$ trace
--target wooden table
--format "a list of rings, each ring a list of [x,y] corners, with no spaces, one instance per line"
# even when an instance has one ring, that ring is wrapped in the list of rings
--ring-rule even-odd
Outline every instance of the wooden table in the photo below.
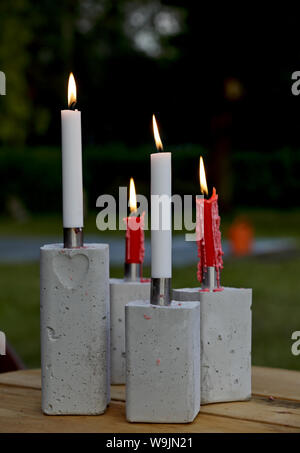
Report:
[[[172,433],[221,432],[266,432],[270,433],[287,432],[300,432],[300,372],[258,367],[253,367],[252,380],[253,395],[251,400],[247,402],[221,403],[203,406],[196,420],[190,424],[162,424],[128,423],[125,418],[125,386],[112,386],[112,401],[105,414],[98,416],[44,416],[41,411],[41,393],[40,370],[29,370],[0,374],[0,432],[95,432],[118,433],[141,432]]]

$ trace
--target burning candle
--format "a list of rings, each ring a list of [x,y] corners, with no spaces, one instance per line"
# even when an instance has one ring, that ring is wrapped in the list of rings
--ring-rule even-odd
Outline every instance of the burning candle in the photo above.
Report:
[[[200,185],[202,196],[196,198],[196,236],[198,247],[198,255],[199,259],[197,276],[202,285],[202,289],[207,291],[212,290],[220,290],[220,271],[223,267],[221,239],[220,226],[220,217],[218,211],[218,196],[214,187],[212,195],[210,199],[204,199],[204,193],[208,196],[208,191],[204,166],[202,157],[200,157],[199,172]]]
[[[77,102],[75,78],[71,72],[69,79],[68,88],[68,110],[61,110],[62,140],[62,174],[63,196],[63,217],[64,237],[65,247],[77,247],[83,245],[83,236],[82,232],[83,224],[83,195],[82,172],[82,152],[81,129],[81,112],[74,108]]]
[[[163,146],[160,137],[155,117],[153,114],[153,130],[156,146],[158,152],[151,154],[151,272],[152,280],[151,303],[165,305],[170,303],[170,296],[171,292],[170,285],[172,273],[172,243],[171,220],[171,152],[163,152]]]
[[[126,234],[126,244],[125,267],[125,280],[134,281],[138,280],[142,278],[142,264],[144,260],[144,229],[143,231],[144,223],[144,215],[140,216],[137,216],[137,206],[135,186],[133,178],[130,179],[129,200],[130,216],[126,218],[126,223],[127,227]]]

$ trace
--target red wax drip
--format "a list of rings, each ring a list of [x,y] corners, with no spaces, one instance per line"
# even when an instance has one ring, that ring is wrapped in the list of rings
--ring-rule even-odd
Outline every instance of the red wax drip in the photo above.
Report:
[[[144,259],[145,250],[144,245],[144,229],[143,231],[144,223],[144,216],[138,217],[134,216],[126,217],[126,223],[127,227],[126,234],[126,246],[125,263],[143,263]]]
[[[204,235],[205,251],[206,263],[205,261],[206,266],[214,266],[215,257],[214,250],[213,224],[212,221],[212,203],[211,199],[209,200],[204,200]]]
[[[204,219],[204,236],[197,242],[198,246],[198,254],[199,260],[197,270],[197,278],[201,284],[203,280],[203,274],[207,269],[207,267],[215,267],[217,274],[217,287],[220,288],[220,270],[223,269],[223,258],[222,260],[223,253],[221,244],[220,221],[221,220],[218,211],[218,196],[214,187],[212,197],[208,200],[204,200],[204,213],[203,211]]]

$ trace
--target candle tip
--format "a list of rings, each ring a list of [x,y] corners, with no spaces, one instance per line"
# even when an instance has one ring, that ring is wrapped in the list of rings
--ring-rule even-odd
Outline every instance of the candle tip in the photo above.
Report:
[[[208,191],[206,177],[205,171],[204,164],[202,156],[200,156],[199,167],[199,176],[201,193],[204,194],[208,195]]]
[[[163,150],[163,146],[161,140],[158,128],[155,116],[153,113],[152,120],[153,130],[155,142],[157,150]]]
[[[68,86],[68,105],[69,109],[74,109],[77,101],[77,92],[75,80],[73,73],[71,72],[69,77]]]
[[[137,203],[135,186],[133,178],[130,178],[130,182],[129,197],[129,205],[131,214],[137,210]]]

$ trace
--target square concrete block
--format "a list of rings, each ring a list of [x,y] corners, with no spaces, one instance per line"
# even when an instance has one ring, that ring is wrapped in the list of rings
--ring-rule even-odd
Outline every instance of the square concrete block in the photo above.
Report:
[[[251,336],[252,314],[251,310],[252,300],[252,289],[226,288],[222,291],[214,292],[200,292],[198,288],[186,288],[173,290],[173,298],[178,301],[193,300],[200,300],[200,315],[201,361],[201,404],[248,400],[251,396]]]
[[[192,422],[200,410],[200,311],[199,302],[188,302],[178,303],[174,302],[169,306],[154,306],[144,301],[130,302],[125,308],[126,324],[126,357],[127,361],[126,390],[126,416],[128,421],[133,422],[168,423],[185,423]]]
[[[42,392],[42,409],[44,413],[51,415],[67,414],[94,415],[104,413],[110,398],[110,388],[109,337],[110,331],[109,308],[109,249],[107,244],[87,244],[83,247],[78,249],[65,249],[62,244],[43,245],[40,254],[40,298],[41,332]]]
[[[111,384],[125,384],[126,380],[126,360],[125,337],[125,306],[128,302],[138,300],[149,300],[150,296],[150,281],[134,282],[129,282],[122,279],[110,279],[110,311],[111,333]]]

